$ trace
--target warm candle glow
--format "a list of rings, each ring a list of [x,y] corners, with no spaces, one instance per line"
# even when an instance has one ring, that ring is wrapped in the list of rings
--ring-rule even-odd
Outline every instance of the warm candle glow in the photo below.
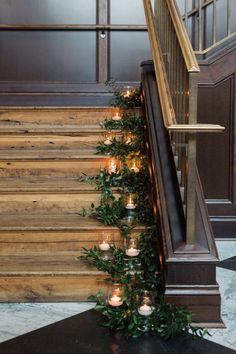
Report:
[[[112,173],[116,173],[117,167],[116,163],[114,159],[112,159],[110,163],[109,170],[110,175]]]
[[[114,295],[110,298],[109,303],[111,306],[116,307],[121,306],[123,303],[122,299],[120,299],[122,298],[116,295]]]
[[[135,209],[136,208],[136,204],[135,206],[134,201],[132,195],[130,194],[127,201],[126,208],[127,209]]]
[[[129,134],[125,136],[125,143],[128,144],[132,143],[133,136],[130,134]]]
[[[118,112],[115,114],[116,115],[112,117],[112,120],[117,121],[121,120],[121,117]]]
[[[106,145],[111,145],[112,143],[112,137],[109,135],[107,135],[105,140],[104,143]]]
[[[135,160],[134,159],[132,166],[131,167],[131,171],[135,172],[136,173],[140,172],[139,171],[139,169],[137,165]]]
[[[104,251],[108,251],[110,248],[110,246],[104,239],[99,245],[100,250]]]
[[[125,94],[124,93],[124,97],[129,97],[130,95],[130,90],[127,90]]]
[[[118,284],[116,285],[114,285],[114,287],[112,291],[108,301],[111,306],[116,307],[121,306],[123,304],[122,295],[122,288],[119,287]]]
[[[131,247],[126,250],[126,255],[128,255],[130,257],[134,257],[138,255],[139,254],[139,250],[137,248]]]
[[[129,257],[134,257],[138,255],[140,252],[140,251],[137,246],[137,241],[136,239],[132,239],[129,241],[128,248],[126,250],[126,255],[131,256]]]

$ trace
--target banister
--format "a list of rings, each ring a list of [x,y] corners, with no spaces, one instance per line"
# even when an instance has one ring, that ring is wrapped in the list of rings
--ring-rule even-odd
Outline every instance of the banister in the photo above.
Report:
[[[225,130],[225,127],[222,126],[217,124],[174,124],[176,125],[171,125],[167,127],[168,131],[173,132],[186,132],[191,133],[204,132],[221,132]]]
[[[169,87],[162,56],[161,51],[159,44],[157,40],[157,35],[155,31],[155,27],[152,9],[151,0],[143,0],[144,7],[148,29],[149,39],[150,39],[152,56],[154,64],[155,71],[159,92],[160,97],[160,101],[163,113],[163,117],[166,128],[171,125],[177,124],[176,118],[171,98],[170,88]]]
[[[220,132],[224,130],[223,126],[211,124],[197,124],[197,117],[198,77],[200,70],[185,28],[183,23],[175,0],[156,0],[154,10],[150,0],[143,0],[146,19],[150,41],[158,91],[164,124],[166,129],[170,133],[170,137],[177,171],[181,172],[180,184],[180,188],[182,195],[183,207],[186,217],[186,244],[195,244],[196,240],[195,236],[196,232],[196,197],[194,187],[196,183],[196,134],[202,132]]]
[[[200,69],[190,42],[187,32],[180,15],[179,10],[175,1],[171,0],[166,0],[171,17],[175,30],[182,52],[186,67],[188,72],[200,72]]]

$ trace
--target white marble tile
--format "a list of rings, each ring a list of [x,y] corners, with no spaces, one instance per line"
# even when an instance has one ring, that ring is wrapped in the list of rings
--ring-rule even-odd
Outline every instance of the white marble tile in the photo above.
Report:
[[[216,244],[219,255],[220,260],[222,260],[236,256],[236,241],[216,241]]]
[[[226,329],[213,329],[209,331],[212,335],[208,339],[219,344],[226,346],[232,349],[236,350],[236,272],[222,268],[217,268],[217,280],[219,284],[220,288],[222,303],[222,319],[226,325]]]
[[[0,342],[13,338],[20,335],[45,326],[93,308],[94,304],[92,303],[86,303],[81,303],[7,303],[0,303],[0,311],[1,315],[0,328]]]

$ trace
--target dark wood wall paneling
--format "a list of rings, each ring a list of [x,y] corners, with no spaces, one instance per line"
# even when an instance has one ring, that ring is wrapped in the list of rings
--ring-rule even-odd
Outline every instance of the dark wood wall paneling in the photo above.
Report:
[[[41,0],[36,2],[29,0],[0,0],[0,106],[65,105],[103,105],[110,104],[111,96],[103,82],[111,77],[124,83],[140,82],[140,64],[143,60],[150,59],[150,51],[143,9],[142,0],[75,0],[62,1],[58,0]],[[101,36],[103,30],[92,27],[96,25],[128,25],[125,30],[105,30],[105,37]],[[86,30],[71,28],[72,25],[86,25],[90,27]],[[37,25],[48,26],[40,29],[28,27]],[[144,29],[136,28],[130,29],[129,25],[145,27]],[[53,25],[60,25],[61,29],[52,29]],[[3,27],[8,24],[11,28]]]
[[[225,131],[221,133],[202,134],[198,136],[198,166],[201,178],[215,237],[224,239],[229,238],[236,238],[236,134],[236,121],[235,117],[236,107],[235,91],[236,83],[236,45],[234,42],[228,49],[222,50],[218,53],[215,53],[213,57],[199,60],[200,67],[201,71],[199,85],[198,110],[198,121],[204,123],[211,123],[220,124],[225,127]]]

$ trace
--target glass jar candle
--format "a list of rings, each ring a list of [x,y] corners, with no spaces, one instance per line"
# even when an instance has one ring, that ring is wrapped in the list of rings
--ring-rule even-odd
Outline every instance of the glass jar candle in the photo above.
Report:
[[[108,298],[108,302],[110,306],[114,307],[118,307],[122,305],[123,303],[123,290],[120,284],[116,283],[115,283],[109,293]]]

